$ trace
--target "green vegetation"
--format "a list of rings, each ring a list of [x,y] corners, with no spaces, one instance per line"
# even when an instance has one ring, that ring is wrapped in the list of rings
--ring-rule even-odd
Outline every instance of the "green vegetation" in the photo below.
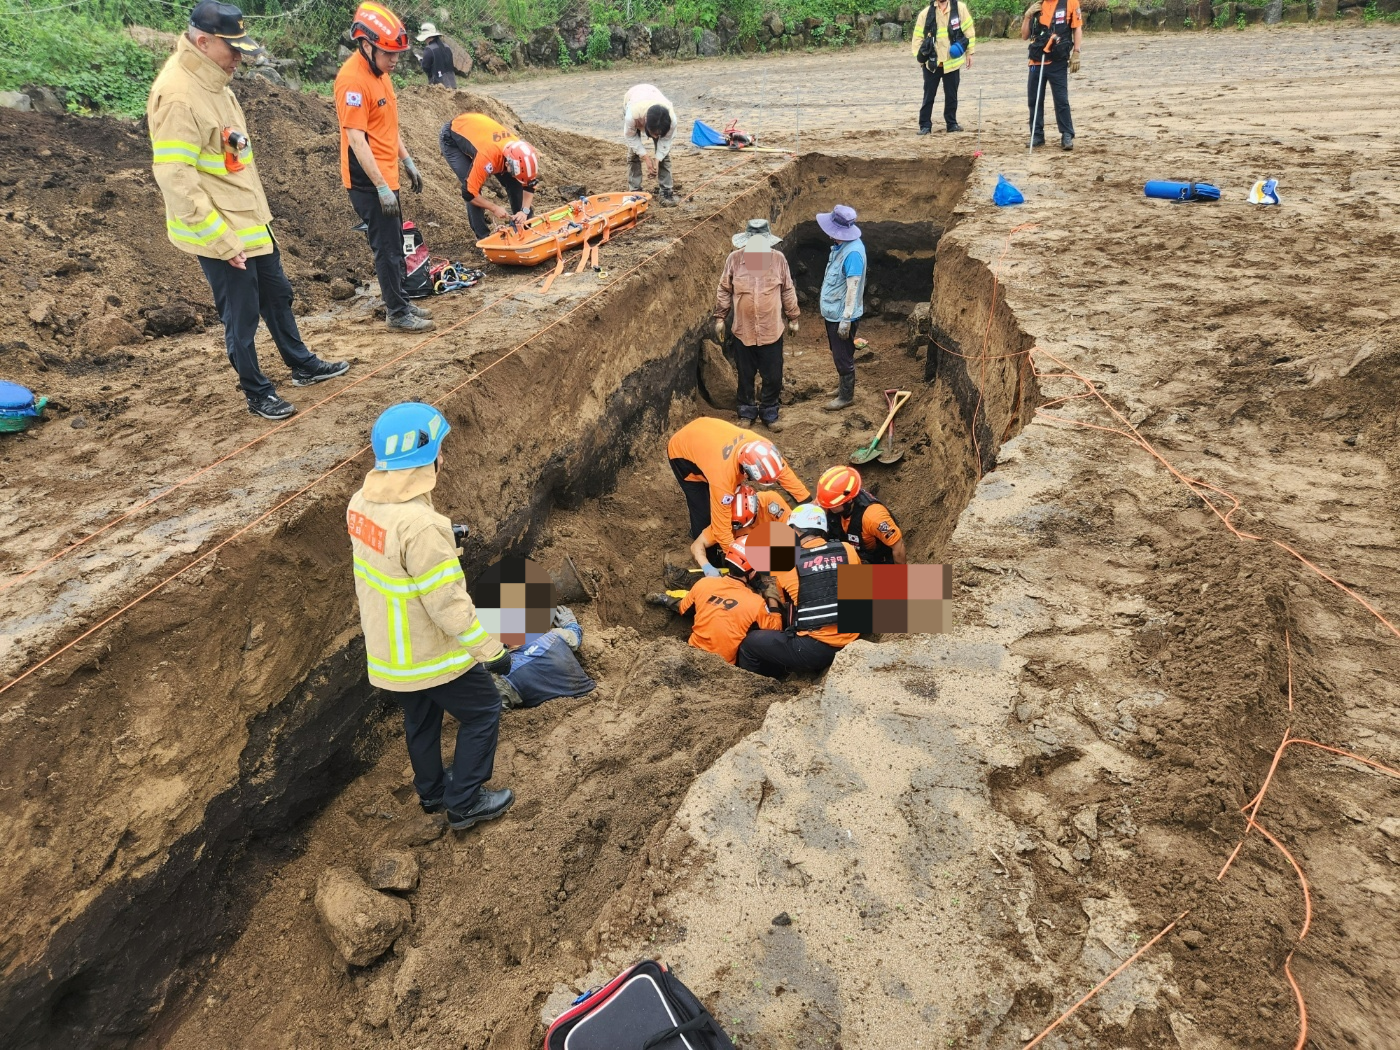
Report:
[[[148,88],[156,72],[152,55],[118,29],[98,21],[95,17],[67,12],[23,20],[0,15],[0,90],[14,90],[28,84],[40,84],[61,90],[68,108],[74,112],[109,111],[132,117],[144,112]]]

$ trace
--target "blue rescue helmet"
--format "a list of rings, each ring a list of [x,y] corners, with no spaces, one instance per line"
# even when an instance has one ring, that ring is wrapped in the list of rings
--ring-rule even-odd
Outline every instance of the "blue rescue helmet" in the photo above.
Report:
[[[392,406],[384,411],[374,423],[371,434],[371,442],[375,457],[375,469],[387,471],[408,469],[431,464],[436,460],[441,443],[451,429],[442,412],[430,405],[418,402],[407,402]]]
[[[949,53],[950,59],[955,60],[963,57],[965,50],[964,45],[960,42],[953,42],[949,48]]]

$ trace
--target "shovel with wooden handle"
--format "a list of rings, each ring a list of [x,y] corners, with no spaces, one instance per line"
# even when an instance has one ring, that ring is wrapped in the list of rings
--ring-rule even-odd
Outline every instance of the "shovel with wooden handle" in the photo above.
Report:
[[[869,444],[855,451],[850,458],[851,463],[859,465],[866,463],[880,456],[880,443],[898,411],[912,395],[910,391],[904,390],[895,391],[888,415]],[[895,462],[900,456],[896,456],[884,462]]]

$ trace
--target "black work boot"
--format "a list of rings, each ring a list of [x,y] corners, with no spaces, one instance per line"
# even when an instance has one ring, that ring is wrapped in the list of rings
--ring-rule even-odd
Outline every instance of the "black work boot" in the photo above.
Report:
[[[284,420],[296,413],[295,406],[273,393],[264,398],[256,399],[248,398],[248,408],[251,413],[272,420]]]
[[[1062,149],[1068,151],[1073,150],[1074,135],[1069,133],[1064,133],[1061,137],[1061,141]]]
[[[349,370],[350,366],[347,361],[329,362],[317,358],[305,367],[300,369],[294,369],[292,373],[294,386],[308,386],[343,375]]]
[[[473,803],[465,811],[456,811],[449,809],[447,813],[449,825],[454,830],[464,830],[478,823],[496,818],[504,814],[514,802],[514,794],[509,788],[494,791],[483,788],[479,790]]]
[[[660,187],[660,203],[662,207],[674,207],[678,204],[673,190],[665,187]]]
[[[839,386],[835,398],[822,407],[829,411],[835,411],[847,408],[853,403],[855,386],[855,372],[839,374]]]

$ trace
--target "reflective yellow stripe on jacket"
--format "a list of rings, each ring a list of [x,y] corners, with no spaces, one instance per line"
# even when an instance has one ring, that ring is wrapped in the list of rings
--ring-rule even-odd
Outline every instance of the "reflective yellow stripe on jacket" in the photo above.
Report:
[[[408,627],[408,605],[411,601],[466,577],[457,559],[447,560],[418,577],[391,577],[375,569],[363,559],[355,557],[354,573],[373,590],[385,598],[387,605],[388,634],[391,658],[388,662],[367,654],[368,667],[379,677],[406,682],[437,677],[452,670],[469,668],[476,660],[466,648],[420,663],[413,662],[412,643]],[[456,638],[464,647],[479,644],[489,636],[478,620],[474,620],[471,629]]]
[[[229,174],[224,154],[201,152],[197,144],[176,140],[161,140],[152,142],[153,154],[153,164],[165,164],[176,163],[191,166],[204,173],[226,176]],[[254,157],[249,147],[246,158],[243,162],[245,166],[252,163]]]
[[[214,212],[194,227],[189,226],[172,216],[167,214],[167,230],[172,239],[182,241],[196,245],[206,246],[211,244],[228,231],[228,226],[217,212]]]

